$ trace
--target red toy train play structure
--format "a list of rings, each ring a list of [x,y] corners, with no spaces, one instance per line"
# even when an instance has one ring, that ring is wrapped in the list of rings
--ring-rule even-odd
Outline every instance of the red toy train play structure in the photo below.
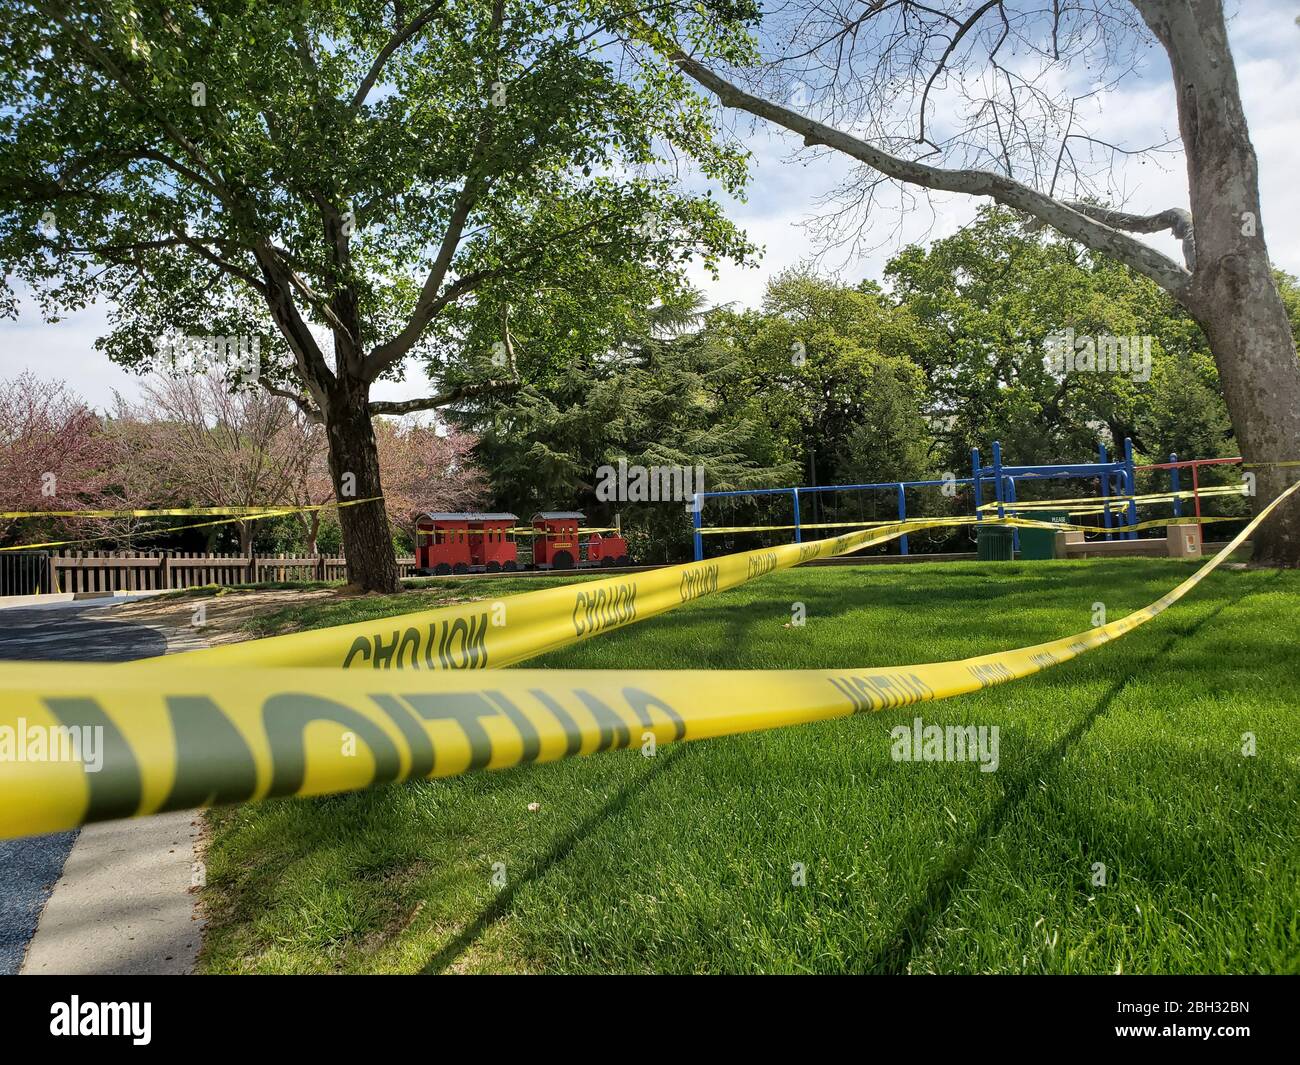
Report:
[[[510,513],[465,513],[426,513],[417,518],[415,529],[417,573],[424,575],[513,572],[522,569],[555,570],[629,564],[627,544],[621,535],[580,532],[580,525],[585,516],[579,512],[541,512],[533,516],[531,534],[516,529],[517,516]],[[519,563],[516,534],[532,536],[532,562],[526,566]]]

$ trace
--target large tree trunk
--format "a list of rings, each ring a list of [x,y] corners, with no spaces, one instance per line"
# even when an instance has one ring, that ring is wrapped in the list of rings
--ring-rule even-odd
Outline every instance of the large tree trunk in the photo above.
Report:
[[[1202,327],[1215,355],[1225,399],[1245,462],[1272,463],[1300,459],[1300,362],[1286,311],[1273,280],[1260,211],[1257,162],[1249,136],[1220,0],[1135,0],[1140,12],[1169,54],[1176,91],[1181,132],[1187,160],[1196,260],[1186,306]],[[1300,493],[1254,534],[1255,562],[1292,567],[1300,565]],[[1256,507],[1268,502],[1300,476],[1300,467],[1264,466],[1256,470]]]
[[[340,375],[323,412],[328,443],[329,461],[337,499],[343,504],[351,500],[382,496],[378,452],[372,424],[366,385]],[[339,507],[338,512],[346,561],[348,582],[366,591],[389,593],[401,590],[396,560],[384,504],[381,497],[373,502]]]
[[[1215,354],[1223,390],[1242,455],[1247,463],[1270,463],[1296,459],[1300,454],[1300,365],[1289,323],[1275,289],[1269,298],[1260,296],[1258,271],[1250,271],[1250,264],[1231,260],[1215,271],[1214,283],[1196,285],[1207,290],[1197,304],[1196,314]],[[1300,567],[1300,494],[1296,495],[1253,534],[1255,563],[1275,566]],[[1265,465],[1246,471],[1255,475],[1255,510],[1272,500],[1300,476],[1300,468]],[[1272,277],[1264,274],[1270,289]]]

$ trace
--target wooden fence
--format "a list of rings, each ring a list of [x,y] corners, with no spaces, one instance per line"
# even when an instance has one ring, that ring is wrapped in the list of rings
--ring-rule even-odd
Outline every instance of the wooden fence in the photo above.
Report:
[[[342,556],[233,555],[158,551],[148,552],[107,551],[93,552],[59,552],[11,552],[0,554],[0,596],[57,592],[70,593],[117,591],[127,592],[181,589],[213,584],[232,586],[275,581],[344,581],[347,564]],[[415,556],[398,557],[399,576],[415,576]]]

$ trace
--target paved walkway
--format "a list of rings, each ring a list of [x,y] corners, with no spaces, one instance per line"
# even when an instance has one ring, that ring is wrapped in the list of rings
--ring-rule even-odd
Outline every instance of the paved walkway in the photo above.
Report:
[[[131,819],[90,825],[82,830],[44,909],[21,971],[25,974],[128,975],[183,975],[192,971],[201,941],[201,924],[194,919],[194,897],[189,893],[198,815],[190,810],[151,818]]]
[[[192,873],[195,814],[186,813],[155,818],[90,826],[81,831],[0,842],[0,975],[27,972],[95,973],[100,972],[175,973],[191,971],[199,944],[199,924],[193,920],[193,896],[188,893]],[[111,602],[90,601],[46,607],[17,608],[0,611],[0,659],[126,661],[204,645],[195,632],[166,633],[150,626],[114,621]]]

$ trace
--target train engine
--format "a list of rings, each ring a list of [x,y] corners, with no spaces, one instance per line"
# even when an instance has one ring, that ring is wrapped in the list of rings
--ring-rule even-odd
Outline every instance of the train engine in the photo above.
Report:
[[[539,512],[533,516],[533,564],[538,570],[553,569],[559,570],[600,566],[629,565],[629,557],[625,538],[614,534],[589,534],[584,537],[579,533],[580,524],[586,516],[580,512]]]

